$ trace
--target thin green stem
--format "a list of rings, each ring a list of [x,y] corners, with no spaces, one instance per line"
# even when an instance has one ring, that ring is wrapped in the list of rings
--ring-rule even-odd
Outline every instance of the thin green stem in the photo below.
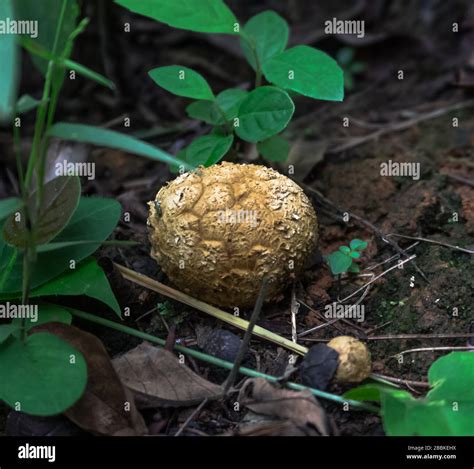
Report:
[[[24,255],[23,259],[22,294],[22,305],[27,305],[29,301],[30,284],[31,272],[31,264],[30,257],[28,249],[26,249]],[[22,318],[20,322],[20,336],[22,341],[26,341],[26,323],[25,318]]]
[[[63,0],[62,8],[56,30],[52,53],[52,57],[49,61],[40,105],[37,112],[35,126],[33,142],[25,180],[25,187],[29,190],[34,170],[36,167],[41,151],[41,147],[49,105],[49,100],[54,69],[55,69],[55,58],[59,41],[59,37],[64,19],[67,4],[67,0]],[[39,180],[37,184],[41,184]]]
[[[75,316],[80,318],[127,334],[165,347],[165,340],[146,333],[98,316],[67,307],[66,309]],[[296,383],[286,382],[285,385],[290,388],[296,390],[310,390],[313,395],[325,399],[344,405],[348,404],[352,407],[376,413],[380,413],[377,407],[367,403],[349,399],[340,396],[304,386]],[[175,345],[174,350],[208,363],[230,370],[234,367],[233,363],[206,354],[180,345]],[[272,382],[279,382],[277,377],[261,373],[255,370],[245,367],[240,367],[239,372],[244,375],[251,377],[260,377]]]
[[[24,174],[22,161],[21,142],[20,128],[14,122],[13,129],[13,133],[15,154],[18,176],[20,194],[25,204],[27,201],[27,197],[25,188],[24,183]]]
[[[52,124],[55,115],[60,91],[62,83],[55,82],[54,77],[57,67],[56,60],[58,52],[58,47],[60,34],[64,20],[67,4],[67,0],[63,0],[61,11],[57,26],[52,50],[53,60],[48,63],[48,70],[51,65],[51,96],[47,111],[46,123],[43,134],[40,149],[39,161],[37,178],[38,198],[39,207],[41,208],[43,192],[43,183],[44,179],[47,155],[47,150],[49,139],[47,134]]]
[[[256,71],[255,88],[261,86],[262,78],[262,67],[257,53],[256,46],[252,38],[250,37],[242,30],[240,33],[240,37],[245,41],[252,52],[255,62]]]

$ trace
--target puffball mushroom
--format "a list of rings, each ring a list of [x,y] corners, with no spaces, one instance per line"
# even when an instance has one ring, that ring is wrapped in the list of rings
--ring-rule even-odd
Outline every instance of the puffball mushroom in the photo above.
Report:
[[[295,182],[272,169],[259,165],[223,163],[206,168],[200,167],[195,171],[182,174],[159,190],[154,201],[149,203],[149,216],[148,220],[151,255],[158,262],[173,284],[182,291],[209,303],[230,307],[249,307],[255,303],[264,277],[268,277],[267,299],[271,299],[287,285],[291,279],[300,274],[317,241],[317,217],[309,199]]]
[[[341,383],[359,383],[368,377],[371,373],[371,358],[370,353],[366,345],[353,337],[347,336],[338,336],[329,341],[327,345],[335,350],[339,353],[339,363],[335,377],[335,381]]]

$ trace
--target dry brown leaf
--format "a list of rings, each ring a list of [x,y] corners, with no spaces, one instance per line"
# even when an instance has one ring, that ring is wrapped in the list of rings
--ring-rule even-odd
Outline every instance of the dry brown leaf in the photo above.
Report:
[[[88,383],[84,394],[81,399],[64,413],[68,418],[78,426],[87,431],[95,434],[113,436],[127,436],[142,435],[148,432],[143,418],[135,406],[133,395],[122,383],[113,366],[109,356],[102,342],[95,336],[70,325],[59,323],[48,323],[35,328],[33,332],[46,331],[52,333],[64,340],[82,353],[86,361],[88,370]]]
[[[321,435],[325,436],[329,435],[329,429],[327,419],[324,411],[315,398],[309,390],[299,391],[295,391],[277,387],[266,380],[262,378],[253,378],[246,381],[239,394],[239,400],[240,404],[244,405],[253,412],[280,419],[293,425],[285,425],[277,427],[278,435],[285,435],[290,436],[301,435],[312,436]]]
[[[123,355],[114,359],[113,364],[122,382],[134,393],[138,408],[173,407],[191,406],[200,403],[206,398],[212,400],[222,396],[223,391],[222,387],[206,380],[195,373],[182,363],[171,353],[161,348],[153,346],[145,342]]]

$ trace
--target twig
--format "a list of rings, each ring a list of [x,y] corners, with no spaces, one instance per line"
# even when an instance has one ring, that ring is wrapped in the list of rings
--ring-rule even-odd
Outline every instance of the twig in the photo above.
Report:
[[[389,381],[401,384],[409,385],[428,388],[431,386],[428,382],[420,381],[416,381],[399,378],[384,375],[378,374],[374,376],[376,376],[386,380]]]
[[[420,237],[416,237],[404,235],[402,235],[395,233],[390,233],[385,236],[388,237],[392,236],[402,238],[416,240],[425,242],[438,245],[449,248],[461,251],[462,252],[470,254],[474,254],[474,250],[472,250],[460,247],[456,245],[451,245],[451,244],[426,238]]]
[[[389,335],[373,336],[367,337],[367,340],[400,340],[423,339],[442,339],[463,338],[467,338],[474,337],[474,333],[449,333],[447,334],[411,334]]]
[[[181,435],[181,434],[191,422],[200,412],[207,403],[209,398],[205,398],[186,420],[176,433],[174,436],[176,437]]]
[[[240,347],[232,369],[226,381],[224,388],[224,395],[225,397],[233,385],[238,374],[242,362],[248,349],[253,330],[259,317],[267,291],[268,283],[268,279],[264,278],[252,313],[251,318]]]
[[[242,330],[247,330],[249,323],[245,320],[228,313],[161,283],[144,275],[127,268],[122,265],[114,263],[114,264],[124,278],[137,284],[185,304]],[[267,340],[301,355],[303,355],[307,352],[307,348],[259,326],[255,326],[253,333],[260,338]]]
[[[468,179],[457,175],[448,174],[444,174],[448,177],[452,179],[467,185],[474,187],[474,181]]]
[[[382,231],[377,227],[373,224],[367,220],[351,212],[342,209],[328,199],[321,193],[317,190],[305,184],[302,184],[304,188],[316,196],[321,201],[331,207],[335,210],[340,213],[347,213],[349,217],[357,221],[364,226],[372,231],[378,236],[386,243],[390,244],[398,253],[406,258],[410,255],[403,249],[394,241],[386,237]],[[414,261],[413,265],[416,270],[422,277],[427,283],[430,283],[428,279],[422,270],[421,270]]]
[[[163,347],[165,343],[163,339],[127,326],[123,324],[72,308],[66,307],[69,312],[75,316],[80,318],[121,332],[150,342],[159,345]],[[291,389],[298,390],[308,390],[315,396],[335,402],[343,405],[348,402],[351,407],[378,413],[379,409],[372,405],[359,401],[347,399],[342,396],[312,388],[291,382],[284,382],[285,386]],[[193,357],[199,360],[230,370],[234,367],[233,363],[218,358],[193,349],[178,345],[174,349],[181,352],[189,357]],[[255,370],[245,367],[240,367],[239,372],[243,375],[253,377],[259,377],[275,383],[280,381],[278,377],[258,372]]]
[[[290,309],[291,315],[292,337],[292,341],[297,344],[297,332],[296,319],[296,315],[298,311],[298,303],[296,299],[295,287],[295,283],[293,283],[292,291],[291,296],[291,300]]]
[[[416,255],[413,255],[408,258],[398,263],[386,270],[380,274],[374,277],[368,282],[356,290],[344,299],[340,300],[340,302],[344,302],[345,301],[356,294],[360,291],[364,289],[369,285],[373,283],[377,280],[385,275],[392,270],[396,269],[415,258],[416,258]]]
[[[454,346],[450,347],[446,346],[447,347],[436,347],[418,348],[410,349],[403,351],[391,356],[390,358],[395,358],[401,356],[405,354],[419,352],[442,351],[466,350],[473,350],[473,346]]]
[[[383,128],[363,136],[353,138],[348,142],[328,150],[328,153],[338,153],[358,146],[380,137],[391,132],[405,130],[421,122],[433,119],[442,116],[451,112],[457,110],[474,106],[474,100],[467,100],[469,101],[460,102],[442,109],[438,109],[418,116],[412,119],[402,122],[391,124]]]
[[[380,266],[384,265],[392,260],[400,257],[400,254],[393,254],[395,255],[391,256],[383,261],[376,264],[374,264],[364,269],[364,271],[369,270],[369,271],[374,269]],[[416,242],[406,248],[405,251],[407,252],[415,247],[420,243]]]

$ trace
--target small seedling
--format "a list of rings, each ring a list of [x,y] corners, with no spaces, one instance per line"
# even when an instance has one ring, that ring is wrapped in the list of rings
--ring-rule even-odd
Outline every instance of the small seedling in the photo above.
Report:
[[[290,146],[281,134],[288,125],[293,115],[295,107],[292,97],[301,95],[320,100],[343,101],[344,83],[343,71],[335,60],[320,50],[304,45],[287,48],[290,27],[283,18],[273,11],[264,11],[254,16],[243,26],[222,0],[205,1],[199,0],[189,0],[185,2],[162,2],[158,1],[140,2],[133,0],[116,0],[117,3],[135,12],[177,28],[198,32],[230,34],[238,37],[244,57],[255,72],[255,86],[253,90],[238,88],[227,89],[215,94],[206,80],[201,74],[182,65],[173,65],[155,68],[148,73],[151,79],[161,87],[176,95],[195,100],[185,108],[191,118],[200,120],[214,127],[208,135],[198,137],[176,156],[193,166],[203,165],[207,167],[216,163],[233,149],[239,149],[239,140],[255,144],[260,155],[270,161],[286,161]]]
[[[351,91],[354,87],[354,77],[364,72],[366,68],[364,63],[359,61],[354,60],[355,52],[353,48],[347,47],[343,47],[338,51],[336,55],[336,59],[339,64],[342,68],[344,73],[344,86],[346,90]]]
[[[361,258],[361,252],[366,248],[368,243],[359,239],[353,239],[348,246],[344,245],[340,246],[338,250],[326,256],[326,260],[330,268],[333,275],[339,275],[345,272],[356,273],[360,272],[360,269],[355,260]]]

